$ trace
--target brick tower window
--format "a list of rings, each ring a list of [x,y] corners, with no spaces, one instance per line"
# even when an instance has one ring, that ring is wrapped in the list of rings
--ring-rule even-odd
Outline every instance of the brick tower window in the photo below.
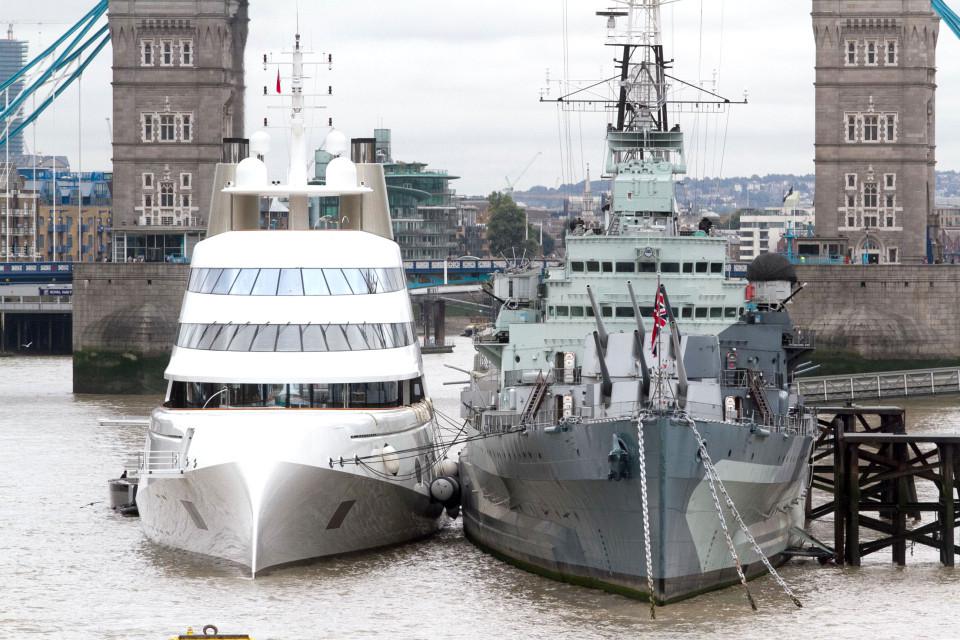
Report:
[[[174,190],[172,184],[168,183],[161,185],[160,194],[160,206],[170,208],[174,207]]]
[[[897,47],[897,41],[888,41],[886,44],[886,65],[890,66],[898,64]]]
[[[871,209],[876,209],[878,206],[878,187],[876,183],[864,184],[864,208]]]
[[[193,66],[193,44],[192,40],[180,40],[180,46],[181,66]]]
[[[875,115],[866,115],[863,117],[864,127],[863,138],[865,142],[879,142],[879,116]]]
[[[846,66],[852,66],[856,65],[857,42],[851,40],[846,43],[847,47],[846,52]]]
[[[149,40],[141,40],[140,44],[141,60],[141,66],[154,66],[153,51],[153,41]]]
[[[866,64],[869,66],[873,66],[877,64],[877,47],[876,42],[868,41],[866,44]]]
[[[161,66],[173,66],[173,42],[169,40],[165,40],[161,42]]]
[[[847,142],[857,142],[857,117],[854,115],[848,115],[846,120],[847,122],[846,128],[846,132]]]

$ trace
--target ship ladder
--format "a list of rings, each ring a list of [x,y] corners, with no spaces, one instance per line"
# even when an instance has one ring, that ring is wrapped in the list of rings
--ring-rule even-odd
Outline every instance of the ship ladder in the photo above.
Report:
[[[539,410],[546,396],[546,392],[548,384],[546,377],[540,372],[537,378],[532,392],[520,416],[519,423],[521,426],[527,424],[532,420]]]
[[[773,425],[773,413],[767,400],[763,382],[762,373],[751,369],[747,371],[747,376],[750,392],[756,405],[764,424]]]
[[[723,531],[743,588],[753,610],[757,610],[756,604],[747,584],[740,560],[729,532],[725,516],[719,500],[718,491],[723,496],[724,502],[748,542],[760,559],[769,573],[784,592],[798,608],[802,608],[802,603],[789,586],[772,565],[747,527],[718,474],[707,450],[706,444],[698,430],[695,421],[687,417],[687,422],[692,431],[697,442],[701,462],[704,468],[720,524]]]

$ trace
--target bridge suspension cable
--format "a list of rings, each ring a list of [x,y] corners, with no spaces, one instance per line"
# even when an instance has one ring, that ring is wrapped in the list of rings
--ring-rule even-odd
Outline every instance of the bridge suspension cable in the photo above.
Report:
[[[74,81],[78,79],[110,40],[109,25],[103,25],[92,34],[88,35],[107,11],[109,0],[99,0],[94,7],[47,48],[0,85],[0,93],[6,92],[16,82],[22,82],[31,77],[36,77],[15,99],[5,102],[0,114],[0,122],[12,122],[28,99],[35,96],[43,87],[52,86],[47,98],[41,101],[39,105],[32,108],[31,113],[14,127],[4,127],[0,135],[0,145],[4,145],[8,139],[18,134],[37,119]],[[70,67],[76,63],[75,71],[69,73]],[[57,52],[69,40],[66,47]],[[35,72],[35,68],[44,70]]]
[[[960,17],[942,0],[932,0],[932,7],[946,23],[957,37],[960,37]]]

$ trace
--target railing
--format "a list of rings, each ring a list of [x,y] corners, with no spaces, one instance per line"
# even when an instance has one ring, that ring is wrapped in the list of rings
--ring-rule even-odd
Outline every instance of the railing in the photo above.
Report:
[[[545,376],[548,383],[569,384],[580,384],[582,371],[582,367],[575,367],[569,370],[563,368],[519,370],[509,370],[504,373],[505,386],[535,385],[541,375]]]
[[[821,403],[836,401],[853,401],[867,399],[874,399],[951,394],[960,394],[960,368],[941,368],[937,369],[900,371],[850,375],[830,376],[798,380],[796,384],[797,392],[809,402]]]
[[[721,385],[730,388],[737,388],[744,389],[749,388],[749,377],[750,369],[731,369],[723,370],[721,374]],[[777,374],[774,377],[764,377],[764,388],[775,388],[779,389],[783,388],[784,382],[783,375]]]
[[[788,348],[803,349],[815,349],[816,345],[816,333],[813,331],[796,328],[792,333],[787,335],[784,340],[783,345]]]
[[[756,416],[751,416],[740,419],[727,419],[726,423],[752,429],[763,429],[772,433],[786,433],[801,434],[813,431],[811,414],[805,412],[791,415],[774,415],[768,420],[761,419]],[[608,407],[583,407],[574,411],[566,420],[570,422],[595,421],[631,418],[640,413],[640,407],[638,402],[613,403]],[[486,411],[483,415],[480,431],[484,433],[503,433],[521,428],[521,414],[516,411]],[[563,421],[552,405],[548,405],[529,421],[523,424],[523,428],[540,428],[556,426]]]
[[[187,465],[188,460],[186,457],[182,457],[179,451],[151,451],[147,453],[140,452],[137,456],[137,468],[140,475],[165,474],[182,474]]]

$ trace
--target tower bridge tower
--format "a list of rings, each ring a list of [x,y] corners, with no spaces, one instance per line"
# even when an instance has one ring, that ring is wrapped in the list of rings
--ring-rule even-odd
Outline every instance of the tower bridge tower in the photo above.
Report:
[[[110,0],[108,12],[113,52],[114,259],[159,262],[187,258],[206,227],[206,217],[212,193],[214,170],[221,158],[223,138],[242,137],[244,113],[244,52],[248,29],[247,0]]]
[[[860,264],[919,264],[926,258],[928,216],[933,212],[935,193],[935,68],[939,20],[928,0],[813,0],[813,26],[816,43],[816,228],[822,250]]]

